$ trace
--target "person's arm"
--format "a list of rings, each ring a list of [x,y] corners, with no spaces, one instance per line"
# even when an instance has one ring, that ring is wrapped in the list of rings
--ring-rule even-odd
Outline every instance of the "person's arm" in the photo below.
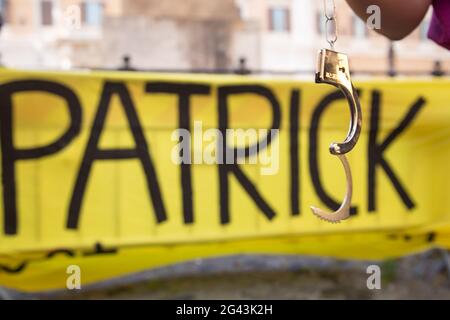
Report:
[[[433,0],[346,0],[349,5],[358,16],[365,21],[371,15],[366,13],[367,7],[371,5],[376,5],[380,7],[381,21],[381,29],[376,31],[392,40],[398,40],[402,39],[408,35],[420,24]]]

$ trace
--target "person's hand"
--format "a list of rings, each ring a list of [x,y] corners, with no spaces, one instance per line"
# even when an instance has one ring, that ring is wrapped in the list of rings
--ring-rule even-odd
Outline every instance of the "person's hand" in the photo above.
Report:
[[[346,0],[349,5],[358,16],[366,22],[370,14],[366,13],[367,7],[371,5],[376,5],[380,7],[381,13],[381,29],[375,29],[376,31],[392,40],[398,40],[402,39],[408,35],[420,24],[432,2],[432,0]]]

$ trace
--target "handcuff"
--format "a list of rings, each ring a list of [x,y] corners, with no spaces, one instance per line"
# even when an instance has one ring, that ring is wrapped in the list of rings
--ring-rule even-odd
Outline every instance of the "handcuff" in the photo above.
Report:
[[[330,145],[329,150],[331,154],[337,156],[343,165],[346,177],[347,187],[346,194],[340,207],[333,213],[328,212],[316,207],[311,206],[312,212],[320,218],[328,222],[337,223],[350,217],[350,213],[353,187],[352,176],[349,163],[345,155],[351,151],[357,143],[361,132],[362,118],[360,103],[358,95],[351,81],[349,64],[347,55],[333,50],[337,37],[337,27],[334,0],[333,3],[333,14],[328,16],[327,7],[327,0],[324,0],[324,8],[326,20],[325,27],[328,28],[330,22],[334,22],[334,37],[330,40],[328,36],[328,30],[326,32],[327,41],[330,45],[331,49],[324,48],[319,51],[315,79],[315,83],[323,83],[335,86],[342,92],[346,99],[350,110],[350,124],[346,139],[341,143],[334,142]]]

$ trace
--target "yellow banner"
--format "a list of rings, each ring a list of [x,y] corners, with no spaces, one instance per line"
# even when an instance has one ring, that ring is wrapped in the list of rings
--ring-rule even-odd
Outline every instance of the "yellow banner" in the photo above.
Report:
[[[357,147],[349,154],[354,186],[352,217],[337,225],[321,221],[311,213],[309,206],[314,205],[330,210],[337,209],[345,193],[345,174],[338,159],[328,153],[329,143],[344,139],[348,128],[349,113],[345,98],[335,88],[310,82],[247,76],[178,75],[115,72],[57,73],[1,70],[0,75],[0,121],[2,173],[0,200],[0,285],[30,291],[65,288],[68,265],[80,265],[83,284],[192,259],[243,253],[287,253],[367,259],[379,259],[403,255],[438,245],[449,247],[450,198],[448,194],[450,151],[450,80],[374,80],[357,82],[363,114],[363,131]],[[232,144],[236,132],[246,137]],[[227,158],[229,151],[235,151],[236,156]]]

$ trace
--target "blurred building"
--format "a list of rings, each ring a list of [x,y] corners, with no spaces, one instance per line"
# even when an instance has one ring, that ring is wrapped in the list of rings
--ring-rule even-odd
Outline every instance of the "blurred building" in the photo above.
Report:
[[[89,46],[97,53],[98,60],[93,60],[91,55],[86,55],[83,47],[74,48],[74,64],[84,66],[93,66],[116,67],[124,55],[130,55],[132,64],[141,69],[228,69],[232,62],[232,46],[233,36],[240,20],[238,10],[233,0],[212,1],[208,0],[120,0],[120,13],[113,15],[105,15],[102,26],[102,38],[92,43],[84,45]]]
[[[322,1],[311,0],[97,0],[0,0],[0,8],[4,22],[0,37],[1,62],[10,67],[64,69],[76,67],[95,68],[117,68],[121,66],[123,56],[128,55],[131,59],[131,66],[141,69],[176,69],[180,70],[205,69],[228,69],[237,67],[240,59],[245,58],[247,68],[258,70],[296,72],[313,70],[318,49],[327,45],[325,39],[325,26],[322,5]],[[388,57],[390,42],[366,27],[365,23],[356,18],[343,0],[336,0],[339,23],[339,37],[336,48],[349,53],[353,70],[383,72],[389,69]],[[440,60],[445,71],[450,69],[450,53],[425,38],[430,14],[423,24],[405,40],[394,43],[395,67],[401,71],[431,71],[436,60]]]
[[[266,70],[282,70],[286,71],[314,69],[316,54],[319,48],[328,46],[325,37],[325,19],[323,9],[323,1],[311,0],[237,0],[242,20],[259,25],[260,40],[259,57],[259,68]],[[374,31],[367,28],[365,23],[356,17],[344,0],[335,0],[338,19],[339,34],[336,49],[348,53],[351,59],[351,65],[353,70],[374,72],[390,70],[389,51],[391,42]],[[418,71],[429,72],[433,68],[435,61],[440,60],[443,68],[450,71],[450,53],[427,38],[427,32],[431,15],[431,9],[426,18],[420,26],[410,35],[406,38],[393,44],[394,52],[394,66],[401,71]]]
[[[0,7],[4,24],[0,34],[0,51],[3,63],[9,67],[32,68],[69,68],[74,65],[72,47],[81,41],[89,43],[102,38],[102,20],[104,15],[113,15],[119,12],[118,1],[109,0],[104,3],[93,1],[86,2],[74,0],[0,0]]]
[[[117,67],[123,55],[130,55],[134,64],[140,68],[156,68],[160,69],[175,68],[183,69],[200,68],[227,68],[230,60],[230,43],[234,24],[239,21],[238,9],[232,0],[211,1],[205,0],[167,0],[161,1],[147,0],[0,0],[5,23],[1,36],[0,47],[4,63],[9,66],[30,68]]]

